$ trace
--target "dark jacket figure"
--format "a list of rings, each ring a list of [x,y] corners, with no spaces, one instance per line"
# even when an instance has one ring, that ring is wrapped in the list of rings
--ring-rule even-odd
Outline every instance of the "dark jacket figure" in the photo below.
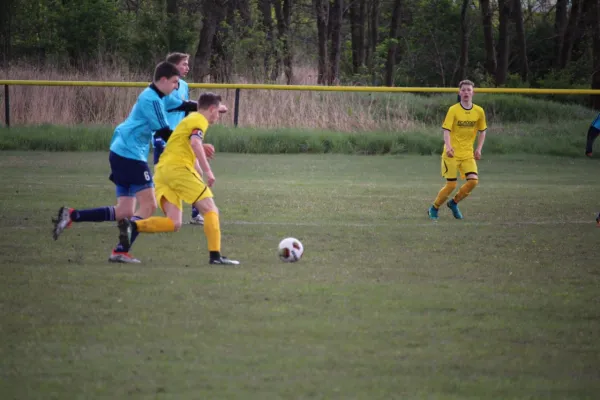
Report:
[[[586,150],[586,156],[590,157],[592,156],[593,144],[595,140],[600,134],[600,112],[595,119],[591,124],[588,131],[587,135]]]

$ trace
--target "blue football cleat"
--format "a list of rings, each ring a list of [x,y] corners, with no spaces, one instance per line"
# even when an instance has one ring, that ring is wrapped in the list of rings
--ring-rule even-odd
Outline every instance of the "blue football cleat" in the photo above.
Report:
[[[454,217],[454,218],[459,219],[463,219],[463,216],[458,207],[458,204],[452,199],[447,202],[447,205],[451,210]]]
[[[438,219],[438,209],[434,207],[436,206],[431,205],[428,211],[428,215],[431,220],[437,221]]]

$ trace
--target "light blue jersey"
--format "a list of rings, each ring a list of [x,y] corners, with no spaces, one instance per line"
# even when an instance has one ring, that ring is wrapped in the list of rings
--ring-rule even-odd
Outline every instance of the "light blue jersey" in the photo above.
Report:
[[[592,126],[597,129],[600,130],[600,112],[596,117],[594,121],[592,122],[591,126]]]
[[[126,120],[117,126],[113,135],[110,146],[110,150],[122,157],[147,162],[150,143],[154,132],[166,128],[170,128],[168,121],[164,99],[169,96],[163,94],[152,84],[142,91]],[[175,104],[175,98],[171,104]],[[176,105],[182,105],[181,101]]]
[[[168,113],[167,116],[170,127],[174,130],[179,123],[186,115],[186,111],[169,111],[175,108],[179,107],[182,101],[189,101],[189,86],[184,80],[180,79],[179,82],[179,87],[175,90],[168,96],[165,99],[165,106]]]

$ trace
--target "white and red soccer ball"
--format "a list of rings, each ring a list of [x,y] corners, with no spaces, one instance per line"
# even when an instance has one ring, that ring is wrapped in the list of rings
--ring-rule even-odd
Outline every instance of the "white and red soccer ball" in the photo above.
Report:
[[[278,251],[279,257],[282,261],[287,262],[297,262],[302,257],[304,249],[302,243],[296,238],[289,237],[282,240],[279,244]]]

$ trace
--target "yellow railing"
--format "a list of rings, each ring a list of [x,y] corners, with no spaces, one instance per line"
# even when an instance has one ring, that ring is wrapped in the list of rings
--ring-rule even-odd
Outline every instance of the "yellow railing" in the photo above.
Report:
[[[458,93],[458,88],[426,87],[346,86],[289,85],[263,84],[241,84],[237,83],[229,84],[189,83],[189,88],[218,89],[235,89],[234,120],[234,125],[237,126],[239,113],[239,94],[241,89],[252,90],[281,90],[347,92],[377,92],[398,93],[402,92],[423,93]],[[149,82],[117,82],[95,81],[60,81],[38,80],[0,80],[0,85],[5,85],[5,116],[6,126],[10,126],[9,86],[74,86],[97,87],[146,87]],[[600,90],[588,89],[546,89],[524,88],[476,88],[477,93],[500,93],[525,94],[600,95]]]

